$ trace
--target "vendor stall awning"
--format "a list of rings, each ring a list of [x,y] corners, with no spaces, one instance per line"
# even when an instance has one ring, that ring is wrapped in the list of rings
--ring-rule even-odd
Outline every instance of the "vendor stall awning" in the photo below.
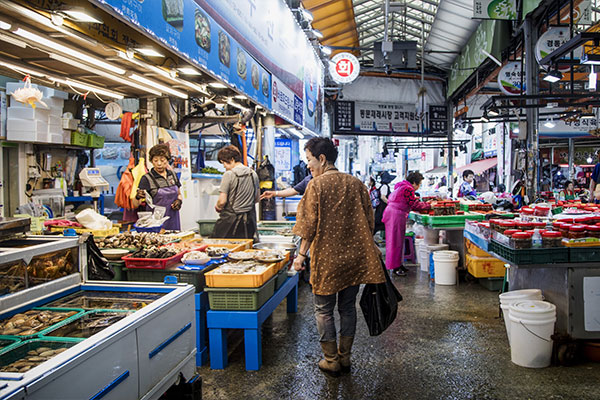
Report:
[[[427,174],[434,174],[443,173],[447,173],[447,167],[445,166],[441,166],[443,167],[437,167],[433,169],[426,171]]]
[[[497,166],[497,157],[482,160],[471,163],[456,169],[456,174],[461,175],[463,171],[469,169],[473,171],[476,176],[491,168]]]

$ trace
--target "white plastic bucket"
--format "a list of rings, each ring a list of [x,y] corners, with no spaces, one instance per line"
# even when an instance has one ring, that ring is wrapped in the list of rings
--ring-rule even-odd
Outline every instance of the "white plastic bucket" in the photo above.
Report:
[[[510,344],[511,341],[510,332],[511,325],[509,317],[510,315],[510,306],[514,303],[521,301],[528,300],[543,300],[542,291],[539,289],[524,289],[520,290],[516,290],[503,293],[499,295],[500,302],[500,306],[502,310],[505,325],[508,339]]]
[[[548,302],[536,300],[526,300],[514,303],[510,306],[511,336],[511,361],[517,365],[529,368],[543,368],[550,365],[552,352],[553,343],[551,337],[554,331],[554,326],[556,319],[556,306]]]
[[[425,264],[426,266],[426,270],[424,271],[429,272],[434,274],[431,277],[432,279],[435,274],[433,271],[433,265],[430,265],[431,259],[431,254],[436,251],[443,250],[448,250],[450,245],[446,244],[429,244],[427,245],[426,246],[426,260]]]
[[[424,242],[420,242],[422,243],[418,243],[416,247],[417,255],[418,263],[419,261],[421,271],[423,271],[427,272],[429,268],[429,253],[427,247],[429,246]]]
[[[459,254],[457,251],[445,250],[440,250],[433,253],[435,280],[435,285],[456,285],[456,271],[459,259]]]
[[[429,245],[435,245],[439,243],[439,230],[428,229],[424,229],[424,242]]]

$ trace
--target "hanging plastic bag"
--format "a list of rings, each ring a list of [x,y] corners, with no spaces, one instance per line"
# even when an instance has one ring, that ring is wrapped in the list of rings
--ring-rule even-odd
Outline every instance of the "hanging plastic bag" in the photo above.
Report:
[[[87,258],[88,280],[113,280],[115,273],[112,267],[109,263],[106,258],[104,258],[101,252],[95,243],[92,235],[87,235],[87,237],[82,236],[80,240],[84,240],[87,248]]]
[[[144,157],[140,157],[138,163],[131,171],[134,179],[133,184],[131,188],[130,199],[135,199],[140,180],[146,174],[145,161]]]
[[[368,327],[370,336],[376,336],[382,333],[392,324],[395,319],[397,314],[398,302],[402,300],[401,295],[391,281],[387,271],[383,259],[381,263],[385,277],[385,282],[377,284],[367,284],[364,286],[360,301],[360,305]]]

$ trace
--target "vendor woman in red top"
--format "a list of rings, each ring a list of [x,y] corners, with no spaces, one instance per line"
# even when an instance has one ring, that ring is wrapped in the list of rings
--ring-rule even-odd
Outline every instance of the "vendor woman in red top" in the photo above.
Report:
[[[402,276],[406,274],[407,270],[403,265],[406,224],[409,212],[430,209],[431,207],[429,203],[422,202],[415,196],[415,191],[419,189],[423,176],[418,172],[410,172],[405,180],[395,185],[393,193],[389,196],[387,206],[383,214],[383,221],[385,225],[386,243],[386,268],[392,270],[396,274]]]

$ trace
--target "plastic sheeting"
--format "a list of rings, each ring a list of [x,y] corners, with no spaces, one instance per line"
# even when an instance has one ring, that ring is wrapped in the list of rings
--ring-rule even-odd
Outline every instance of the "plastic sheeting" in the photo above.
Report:
[[[417,103],[418,93],[421,84],[420,80],[404,79],[381,77],[377,77],[359,76],[352,84],[346,85],[342,88],[343,96],[343,100],[382,103],[390,103],[413,104]],[[426,96],[426,103],[433,105],[444,105],[445,101],[442,82],[425,80],[424,84],[427,91]]]

